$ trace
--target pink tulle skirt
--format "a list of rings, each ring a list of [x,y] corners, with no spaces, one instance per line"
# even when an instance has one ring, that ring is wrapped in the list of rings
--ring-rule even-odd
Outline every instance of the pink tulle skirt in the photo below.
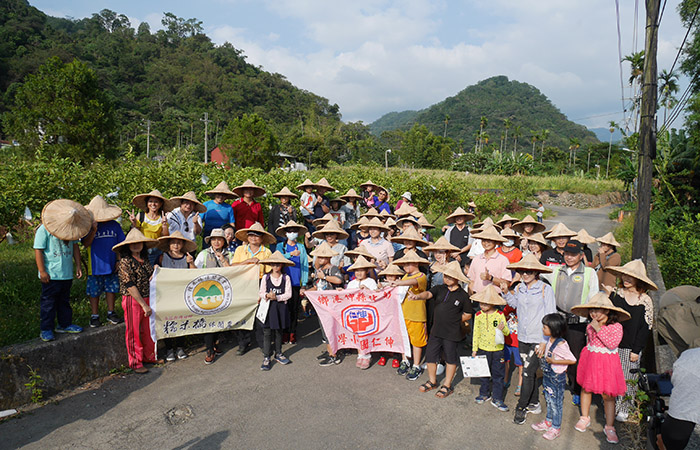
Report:
[[[619,356],[618,354],[602,353],[591,351],[585,346],[582,351],[579,359],[577,371],[577,382],[588,392],[613,396],[617,396],[624,395],[626,391],[626,385]]]

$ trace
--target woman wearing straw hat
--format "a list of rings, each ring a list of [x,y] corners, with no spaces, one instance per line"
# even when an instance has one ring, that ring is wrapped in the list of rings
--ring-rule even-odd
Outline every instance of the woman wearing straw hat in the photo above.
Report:
[[[535,233],[530,236],[527,239],[528,244],[526,252],[523,252],[524,255],[531,254],[535,256],[538,260],[541,260],[542,255],[545,251],[549,249],[547,242],[542,233]]]
[[[387,233],[390,229],[377,218],[373,218],[367,225],[363,225],[360,227],[365,227],[369,233],[370,238],[363,240],[359,247],[363,248],[372,255],[380,269],[386,268],[394,258],[395,254],[394,249],[391,242],[387,241],[382,235],[382,232]]]
[[[508,259],[510,264],[520,261],[522,258],[522,252],[518,249],[520,237],[517,234],[512,228],[504,228],[500,235],[506,239],[497,249],[497,251]]]
[[[144,236],[139,229],[133,228],[127,235],[125,240],[113,247],[113,251],[119,253],[120,257],[117,266],[120,282],[120,288],[122,295],[122,306],[125,314],[126,330],[126,345],[129,365],[135,372],[141,374],[149,371],[142,365],[145,363],[157,363],[155,351],[155,344],[151,338],[149,318],[152,312],[149,304],[150,286],[150,279],[153,273],[153,266],[149,263],[147,248],[156,246],[159,241]]]
[[[155,239],[169,234],[169,226],[165,214],[173,209],[170,201],[161,194],[159,190],[152,190],[150,193],[136,195],[131,202],[139,209],[143,211],[136,216],[133,210],[129,212],[129,218],[133,227],[138,229],[148,238]],[[149,248],[149,262],[154,265],[161,252],[156,247]]]
[[[443,284],[443,274],[439,267],[446,265],[449,261],[451,255],[461,250],[459,248],[449,243],[443,235],[436,242],[425,247],[424,250],[431,253],[433,261],[430,267],[431,273],[429,284],[430,288]],[[431,312],[429,307],[428,316],[430,322]]]
[[[457,349],[458,344],[462,339],[461,324],[470,320],[473,314],[473,306],[466,291],[460,288],[460,284],[469,282],[458,262],[453,261],[437,269],[443,274],[444,284],[438,285],[420,294],[409,293],[409,299],[416,300],[426,300],[434,304],[433,320],[430,328],[426,354],[426,358],[429,380],[419,388],[422,393],[438,388],[437,379],[438,364],[441,360],[441,355],[444,351],[446,366],[445,378],[436,395],[440,398],[444,398],[450,395],[454,390],[452,383],[457,370],[459,359]]]
[[[543,223],[538,222],[528,214],[524,219],[520,221],[513,224],[513,229],[521,235],[521,251],[525,251],[528,250],[528,241],[529,237],[536,233],[540,233],[545,231],[546,227]]]
[[[607,268],[621,265],[621,257],[617,250],[620,245],[616,240],[612,232],[609,233],[595,240],[600,244],[598,251],[592,261],[592,266],[596,271],[598,277],[600,290],[604,290],[604,286],[614,286],[616,282],[616,276],[608,271]]]
[[[203,248],[207,247],[206,239],[211,233],[212,229],[222,228],[226,223],[235,228],[235,219],[232,207],[226,200],[235,198],[236,196],[229,188],[228,184],[223,180],[214,189],[204,192],[212,198],[203,204],[207,209],[203,216],[204,222],[204,226],[202,235],[204,239]]]
[[[497,251],[495,246],[506,241],[498,232],[495,227],[490,226],[473,236],[479,239],[484,249],[484,253],[474,258],[471,263],[467,276],[470,280],[469,290],[473,293],[477,293],[483,290],[489,285],[493,284],[498,288],[503,281],[511,282],[512,278],[512,274],[506,267],[509,263],[508,259]]]
[[[592,262],[593,258],[592,252],[589,247],[589,245],[595,243],[596,239],[587,232],[583,227],[577,234],[574,238],[583,244],[584,252],[584,263],[588,266],[592,266]]]
[[[521,363],[523,368],[521,391],[514,418],[515,424],[524,424],[527,412],[541,411],[537,381],[537,371],[539,367],[539,358],[544,352],[547,339],[542,332],[542,318],[548,314],[557,312],[554,292],[550,285],[540,280],[540,274],[551,273],[551,269],[540,263],[534,255],[530,254],[525,256],[522,260],[516,263],[509,264],[506,268],[516,271],[521,281],[513,286],[506,282],[501,283],[501,289],[505,293],[504,298],[510,307],[516,309],[517,313],[518,355],[512,355],[512,360],[522,359]]]
[[[82,239],[82,243],[86,247],[88,255],[88,271],[86,292],[90,300],[91,310],[90,327],[101,327],[99,315],[99,298],[104,292],[107,304],[107,320],[113,324],[123,323],[123,319],[115,313],[115,298],[119,290],[119,280],[116,270],[117,255],[112,251],[112,247],[123,241],[125,237],[121,225],[115,220],[122,215],[122,209],[114,205],[110,205],[99,195],[94,197],[86,207],[92,214],[94,219],[93,225],[88,235]]]
[[[93,223],[93,218],[90,212],[81,205],[71,200],[59,199],[44,205],[41,216],[42,225],[36,230],[33,248],[40,281],[42,286],[40,301],[40,338],[44,341],[54,341],[55,319],[59,320],[55,331],[59,333],[82,333],[82,328],[72,323],[72,309],[70,305],[70,290],[73,278],[73,260],[75,264],[77,278],[82,278],[81,259],[77,241],[88,233]]]
[[[336,254],[331,260],[331,264],[340,268],[350,265],[350,260],[344,255],[348,248],[338,241],[341,239],[347,239],[348,235],[338,224],[335,220],[331,220],[323,226],[323,228],[319,229],[312,234],[313,238],[320,240],[316,242],[322,243],[321,239],[326,242]]]
[[[264,226],[264,218],[262,210],[262,205],[254,199],[262,196],[267,192],[264,189],[256,185],[249,178],[241,185],[233,189],[233,193],[240,197],[232,203],[235,220],[235,224],[237,231],[249,227],[257,222]]]
[[[630,320],[623,322],[623,337],[619,345],[619,355],[625,380],[633,380],[634,382],[627,382],[626,394],[616,397],[616,416],[618,421],[625,422],[629,419],[630,413],[634,411],[637,388],[638,373],[632,373],[632,369],[639,369],[642,351],[646,346],[654,321],[654,306],[648,291],[657,290],[657,286],[647,275],[646,267],[642,261],[638,259],[630,262],[621,267],[617,266],[608,267],[608,271],[615,276],[619,276],[621,281],[619,289],[609,284],[603,287],[614,305],[626,311],[630,316]]]
[[[290,221],[297,221],[296,209],[291,206],[291,200],[299,197],[286,187],[286,186],[278,192],[272,195],[280,199],[280,203],[272,206],[269,213],[268,230],[271,234],[275,235],[278,244],[284,241],[284,237],[275,233],[281,227]]]
[[[298,241],[299,234],[304,235],[308,228],[291,220],[276,230],[277,235],[284,238],[284,242],[278,242],[276,250],[294,264],[284,267],[285,273],[290,276],[292,287],[292,295],[288,303],[290,314],[290,324],[283,337],[283,343],[287,342],[294,343],[298,342],[296,333],[298,321],[298,316],[301,311],[301,300],[300,289],[308,284],[309,274],[309,263],[306,249],[304,245]]]
[[[189,191],[181,196],[172,197],[170,200],[174,205],[179,201],[179,206],[174,209],[167,216],[170,234],[178,231],[187,239],[191,241],[196,241],[196,236],[200,234],[202,230],[202,219],[200,215],[206,213],[207,209],[197,198],[193,191]]]
[[[282,353],[282,331],[290,326],[290,314],[287,302],[292,297],[292,287],[290,277],[282,272],[284,266],[289,266],[294,264],[282,255],[278,250],[266,260],[272,271],[265,275],[260,283],[259,300],[269,302],[268,312],[263,323],[256,319],[263,330],[263,344],[262,348],[264,357],[261,370],[266,371],[270,370],[272,355],[272,341],[274,333],[275,353],[275,361],[283,365],[287,365],[292,362]]]
[[[376,195],[374,198],[374,206],[380,213],[384,211],[391,214],[392,210],[391,209],[391,205],[388,203],[389,199],[389,193],[384,187],[378,186],[378,189],[375,191]]]

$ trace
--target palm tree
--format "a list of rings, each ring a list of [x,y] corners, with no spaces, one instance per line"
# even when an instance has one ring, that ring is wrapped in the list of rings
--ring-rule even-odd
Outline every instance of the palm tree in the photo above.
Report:
[[[516,125],[514,129],[513,136],[514,134],[514,145],[513,154],[517,153],[517,144],[518,138],[522,136],[522,128],[520,125]]]
[[[673,96],[679,91],[678,76],[676,72],[668,72],[665,68],[659,75],[659,82],[660,104],[664,106],[664,127],[666,123],[668,109],[673,107],[678,100]]]
[[[532,150],[533,162],[535,159],[535,145],[539,138],[540,137],[538,133],[534,130],[530,130],[532,145]]]
[[[569,163],[571,166],[572,156],[573,154],[573,165],[575,170],[576,149],[580,148],[580,140],[577,138],[570,138],[570,147],[569,145],[570,155]]]
[[[542,141],[541,154],[543,154],[545,144],[547,139],[550,134],[550,130],[546,129],[545,129],[540,132],[540,137]]]
[[[447,127],[450,119],[449,115],[446,114],[444,120],[444,126],[445,124],[443,138],[446,138]]]
[[[481,116],[480,121],[479,143],[479,151],[481,151],[482,147],[482,137],[483,131],[486,127],[488,123],[488,120],[486,116]]]
[[[631,65],[631,70],[629,80],[628,80],[631,87],[632,95],[632,109],[635,113],[634,130],[637,131],[637,127],[639,110],[639,106],[641,99],[641,95],[642,79],[644,63],[644,50],[630,54],[624,57],[621,61],[628,61]]]
[[[609,172],[609,166],[611,153],[611,149],[613,134],[616,128],[619,128],[619,125],[615,122],[610,120],[609,124],[610,138],[608,155],[606,169],[606,178],[608,178]]]
[[[505,131],[504,143],[505,141],[507,147],[508,131],[509,129],[512,125],[512,123],[510,119],[507,118],[503,120]]]

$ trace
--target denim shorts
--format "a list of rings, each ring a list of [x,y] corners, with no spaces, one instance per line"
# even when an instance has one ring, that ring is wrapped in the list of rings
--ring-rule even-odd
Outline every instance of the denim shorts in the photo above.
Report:
[[[98,297],[104,293],[118,293],[120,290],[118,274],[114,273],[115,274],[101,275],[90,275],[87,277],[86,292],[88,297]]]

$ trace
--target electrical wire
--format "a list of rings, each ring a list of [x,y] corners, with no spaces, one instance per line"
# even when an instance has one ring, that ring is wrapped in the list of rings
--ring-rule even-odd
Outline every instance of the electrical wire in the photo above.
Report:
[[[660,25],[663,15],[667,1],[668,0],[664,0],[664,2],[661,9],[657,24],[657,28]]]
[[[624,84],[623,73],[621,42],[621,30],[620,21],[619,0],[615,0],[616,11],[617,25],[618,47],[618,58],[620,77],[621,94],[621,98],[623,117],[623,122],[626,122],[625,90]]]
[[[674,69],[676,64],[685,44],[690,32],[693,28],[694,22],[700,10],[700,2],[699,2],[695,12],[688,27],[686,34],[676,56],[669,72],[669,73],[673,73],[673,69]]]
[[[684,109],[691,96],[691,89],[694,83],[697,79],[700,74],[696,74],[693,78],[684,92],[678,102],[671,111],[666,120],[662,126],[659,132],[665,131],[671,123],[673,123],[680,114]]]

